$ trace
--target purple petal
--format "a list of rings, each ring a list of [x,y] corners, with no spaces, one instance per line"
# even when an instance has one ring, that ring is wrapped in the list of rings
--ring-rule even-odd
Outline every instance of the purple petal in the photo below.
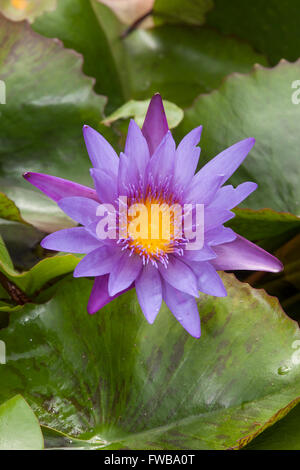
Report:
[[[140,177],[144,178],[146,168],[150,158],[149,150],[147,142],[143,135],[141,130],[134,120],[131,120],[129,125],[125,148],[124,152],[129,158],[132,167],[134,167],[136,172]]]
[[[155,151],[161,142],[163,138],[169,129],[167,120],[161,96],[157,94],[153,96],[149,105],[144,124],[143,125],[142,132],[147,141],[150,151],[150,155],[153,155]]]
[[[117,177],[108,171],[100,169],[91,169],[90,172],[95,184],[97,194],[101,201],[105,204],[114,204],[117,198]]]
[[[256,245],[247,240],[239,235],[238,234],[236,240],[230,243],[214,247],[217,257],[216,259],[211,261],[212,265],[218,270],[248,270],[274,272],[280,272],[283,268],[282,263],[275,257]]]
[[[204,245],[202,249],[198,250],[185,250],[184,254],[184,258],[185,260],[194,261],[204,261],[213,259],[217,258],[215,253],[208,245]]]
[[[79,196],[89,198],[98,201],[99,199],[95,190],[91,188],[84,186],[74,182],[53,176],[39,173],[27,172],[23,176],[25,179],[40,190],[50,198],[57,202],[61,199],[67,197]]]
[[[205,213],[204,211],[205,221],[204,219],[205,232],[207,232],[223,224],[234,217],[236,215],[232,212],[227,210],[220,210],[213,208],[208,207],[207,209],[205,206]]]
[[[135,255],[129,256],[127,252],[116,262],[115,262],[110,274],[109,278],[108,287],[109,294],[112,296],[116,295],[119,292],[127,288],[135,281],[139,274],[142,268],[142,264],[141,257]]]
[[[83,128],[83,133],[88,153],[92,163],[94,167],[100,169],[105,170],[117,176],[118,170],[119,160],[118,156],[113,148],[106,140],[102,135],[92,128],[86,125]]]
[[[199,295],[197,287],[197,280],[195,275],[191,269],[183,262],[174,256],[170,256],[167,268],[160,264],[159,265],[159,271],[162,276],[166,282],[174,287],[179,290],[193,296],[198,297]]]
[[[200,180],[197,175],[194,177],[190,186],[184,194],[184,198],[187,203],[191,202],[196,203],[200,203],[208,205],[214,198],[222,183],[224,175],[217,174],[209,178]]]
[[[96,277],[93,286],[90,297],[88,303],[87,309],[89,314],[93,314],[102,308],[107,304],[127,291],[133,287],[133,285],[121,292],[112,297],[108,294],[108,283],[109,275],[104,275],[102,276]]]
[[[220,226],[206,232],[205,235],[205,239],[206,243],[210,246],[214,246],[219,245],[225,243],[231,242],[236,239],[237,235],[235,233],[231,228],[222,226]]]
[[[227,293],[223,283],[215,268],[208,262],[202,262],[200,263],[194,262],[190,264],[197,276],[198,282],[198,290],[206,294],[218,297],[226,297]]]
[[[229,185],[222,188],[218,191],[215,198],[210,205],[210,207],[216,207],[219,209],[231,209],[237,206],[253,192],[257,189],[258,185],[252,182],[246,182],[241,184],[235,188],[233,186]]]
[[[164,186],[170,185],[171,181],[173,178],[175,159],[175,155],[176,145],[174,140],[170,131],[169,130],[158,147],[150,160],[146,170],[147,179],[147,183],[157,188]]]
[[[79,263],[76,267],[74,271],[74,277],[101,276],[110,272],[113,268],[116,262],[117,257],[115,251],[111,246],[103,245],[86,255]]]
[[[176,151],[174,176],[175,182],[184,188],[189,184],[193,177],[196,170],[200,154],[200,148],[196,146],[200,140],[202,129],[202,125],[193,130],[183,138],[178,147]]]
[[[58,203],[58,206],[71,218],[77,222],[83,225],[88,225],[92,223],[97,217],[96,213],[99,206],[99,202],[89,199],[81,197],[70,197],[61,199]]]
[[[130,161],[128,156],[121,152],[120,157],[119,169],[118,178],[118,194],[121,196],[130,196],[132,186],[138,187],[138,176],[135,167],[131,165]]]
[[[233,145],[218,155],[210,161],[197,173],[196,177],[200,182],[210,179],[215,175],[220,174],[218,175],[224,174],[222,185],[230,177],[241,164],[256,142],[254,138],[248,138]]]
[[[171,286],[166,282],[163,281],[163,298],[166,304],[176,318],[187,332],[191,335],[196,338],[200,338],[201,334],[200,318],[195,298],[178,290]]]
[[[159,274],[158,269],[148,263],[142,270],[140,276],[136,279],[135,284],[137,296],[141,307],[145,317],[147,321],[151,324],[153,323],[160,309],[162,301],[162,291],[161,278]]]
[[[41,245],[44,249],[74,253],[88,253],[98,248],[101,244],[101,242],[91,235],[82,227],[75,227],[68,229],[64,229],[49,235],[42,240]]]

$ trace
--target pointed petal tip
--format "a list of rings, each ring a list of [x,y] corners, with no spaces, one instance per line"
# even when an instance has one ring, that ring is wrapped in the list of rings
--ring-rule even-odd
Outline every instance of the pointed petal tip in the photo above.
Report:
[[[255,144],[256,143],[256,139],[252,137],[248,137],[250,138],[245,139],[245,142],[248,142],[250,147],[252,148]]]
[[[186,331],[189,335],[196,339],[200,339],[201,335],[201,324],[199,321],[199,325],[195,328],[186,328],[186,327],[182,325]]]
[[[45,238],[40,242],[40,246],[45,249],[47,249],[46,242],[45,244],[46,238]]]
[[[198,333],[194,334],[190,333],[190,335],[196,339],[200,339],[201,337],[201,331]]]
[[[162,98],[160,94],[155,94],[151,99],[147,111],[144,123],[142,129],[143,134],[147,141],[149,148],[151,156],[152,155],[160,143],[169,128],[165,111]]]
[[[99,309],[96,309],[93,305],[89,305],[88,303],[87,307],[87,311],[89,315],[93,315],[97,313]]]
[[[273,270],[269,269],[269,273],[270,272],[278,273],[284,270],[284,266],[283,264],[278,258],[274,257],[273,256],[274,260],[273,258],[274,263]]]
[[[84,124],[82,128],[83,136],[85,137],[87,132],[89,131],[90,127],[91,126],[89,126],[85,124]]]

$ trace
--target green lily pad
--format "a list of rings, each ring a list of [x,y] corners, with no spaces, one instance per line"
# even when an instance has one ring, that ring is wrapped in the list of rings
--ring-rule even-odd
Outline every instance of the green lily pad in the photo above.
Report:
[[[34,295],[39,292],[39,290],[49,282],[72,272],[80,260],[79,256],[68,254],[61,254],[43,259],[29,270],[21,273],[14,269],[12,261],[0,235],[0,272],[4,275],[7,280],[12,282],[16,286],[25,294],[30,298]]]
[[[13,23],[0,17],[0,79],[5,82],[7,93],[6,105],[1,105],[0,124],[0,181],[1,191],[15,202],[25,220],[45,231],[52,231],[74,224],[71,220],[65,216],[55,203],[47,198],[22,178],[22,172],[29,171],[47,173],[77,181],[84,184],[92,184],[89,174],[90,162],[84,144],[81,126],[85,123],[100,129],[105,98],[96,95],[92,90],[93,80],[84,76],[81,69],[82,65],[82,58],[73,51],[65,50],[57,40],[44,38],[32,31],[27,23]],[[112,131],[102,126],[103,132],[113,135]]]
[[[124,105],[102,121],[102,124],[109,125],[116,121],[120,119],[134,118],[140,127],[143,125],[148,107],[150,103],[150,100],[140,101],[131,100]],[[164,100],[164,106],[170,130],[175,127],[182,121],[184,115],[183,110],[173,103]]]
[[[43,441],[43,436],[37,419],[30,407],[23,397],[18,395],[3,403],[0,407],[0,450],[42,450],[44,446]]]
[[[205,15],[213,6],[213,0],[185,0],[184,2],[181,0],[155,0],[154,5],[153,11],[154,15],[158,15],[158,19],[166,22],[181,23],[186,23],[196,25],[202,25],[205,21]]]
[[[47,37],[58,38],[63,41],[65,47],[71,48],[83,54],[84,60],[83,70],[86,74],[96,78],[95,91],[109,97],[109,110],[114,109],[129,98],[126,76],[126,63],[123,51],[123,45],[120,37],[123,27],[108,7],[95,0],[60,0],[55,11],[45,14],[37,19],[33,25],[34,30]]]
[[[148,98],[156,92],[160,92],[164,99],[171,101],[182,107],[189,106],[199,93],[208,92],[219,86],[222,80],[226,75],[235,71],[248,72],[254,63],[258,62],[264,65],[266,63],[264,57],[256,53],[246,44],[240,43],[232,38],[225,38],[214,31],[190,26],[166,25],[148,31],[137,30],[124,40],[128,55],[131,90],[133,97],[138,100]]]
[[[292,95],[295,91],[292,87],[292,83],[300,74],[300,61],[293,64],[284,62],[272,69],[268,69],[258,66],[248,75],[235,74],[229,77],[216,92],[206,95],[201,95],[190,109],[185,113],[185,117],[178,129],[178,136],[182,136],[192,128],[203,123],[203,131],[201,141],[201,165],[231,145],[249,136],[256,138],[256,144],[244,162],[231,178],[231,182],[236,185],[245,181],[256,181],[260,187],[241,206],[253,209],[261,209],[267,207],[279,212],[289,212],[296,215],[300,215],[300,187],[299,183],[300,163],[299,155],[300,137],[299,130],[300,106],[292,102]]]
[[[91,447],[114,449],[222,449],[242,446],[263,430],[285,415],[300,399],[300,366],[292,362],[293,342],[300,339],[299,326],[284,314],[277,300],[238,281],[231,275],[222,275],[228,291],[228,298],[216,298],[203,295],[198,302],[202,323],[202,336],[199,341],[187,335],[164,304],[154,325],[150,326],[141,313],[134,290],[122,295],[92,317],[85,312],[92,281],[81,279],[63,281],[51,300],[37,306],[28,304],[12,316],[8,327],[0,332],[0,337],[7,345],[7,364],[0,367],[0,401],[16,393],[23,393],[37,415],[42,425],[52,429],[49,445],[66,447],[67,442],[62,433],[76,439],[89,441]]]
[[[30,269],[35,264],[44,256],[43,251],[40,246],[40,241],[45,237],[45,233],[28,224],[21,223],[0,219],[0,233],[11,255],[13,262],[17,269],[22,270]]]
[[[269,273],[253,273],[247,277],[247,282],[256,287],[263,288],[272,295],[276,295],[279,299],[286,312],[294,319],[300,321],[300,235],[298,230],[298,234],[286,243],[281,246],[282,247],[275,252],[276,257],[282,261],[285,269],[280,273],[275,274]]]
[[[226,34],[233,35],[250,42],[255,49],[266,55],[274,66],[282,57],[293,62],[299,57],[300,42],[299,29],[299,2],[296,0],[291,0],[284,2],[281,0],[253,0],[250,2],[241,2],[237,0],[214,0],[215,8],[210,11],[207,16],[207,23],[211,26]]]
[[[300,450],[300,428],[299,424],[300,420],[300,405],[297,405],[289,414],[273,426],[269,428],[244,448],[247,450]]]
[[[290,213],[279,213],[271,209],[265,209],[257,210],[236,208],[234,211],[236,216],[232,219],[226,225],[232,228],[237,233],[252,241],[257,242],[262,246],[271,251],[278,249],[281,245],[289,240],[300,231],[300,218]]]
[[[8,198],[5,194],[0,192],[0,218],[8,220],[27,224],[26,223],[22,217],[19,210],[13,201]]]

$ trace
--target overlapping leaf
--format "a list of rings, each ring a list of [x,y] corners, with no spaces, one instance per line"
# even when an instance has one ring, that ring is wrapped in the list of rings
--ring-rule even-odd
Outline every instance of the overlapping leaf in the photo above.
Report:
[[[85,122],[99,129],[105,98],[95,95],[92,89],[93,81],[82,74],[82,59],[72,51],[65,50],[58,41],[44,38],[33,32],[26,23],[13,23],[0,17],[0,79],[5,80],[7,92],[7,104],[1,107],[0,124],[0,180],[1,190],[17,204],[23,218],[44,231],[50,231],[74,224],[51,201],[22,179],[22,173],[26,171],[34,171],[47,173],[84,183],[91,184],[89,173],[90,162],[84,146],[81,128]],[[103,132],[109,132],[103,125]]]
[[[213,0],[185,0],[184,2],[180,0],[155,0],[154,4],[153,13],[158,16],[158,21],[162,21],[178,23],[184,23],[196,25],[202,25],[205,20],[205,15],[213,6]]]
[[[0,450],[41,450],[44,446],[42,433],[38,421],[30,407],[19,394],[0,405]]]
[[[300,61],[293,64],[283,62],[273,69],[268,69],[258,66],[248,75],[235,74],[224,82],[218,90],[210,94],[200,96],[195,103],[186,113],[178,134],[182,136],[192,128],[201,124],[204,126],[201,141],[202,152],[201,156],[202,164],[229,146],[249,136],[256,138],[256,143],[250,154],[230,180],[234,185],[245,181],[256,181],[260,186],[243,205],[252,209],[271,208],[279,212],[290,212],[296,215],[300,215],[300,188],[299,184],[300,162],[299,156],[300,136],[298,126],[300,115],[300,106],[293,103],[292,98],[293,90],[291,86],[296,77],[300,75]]]
[[[78,256],[69,254],[62,254],[43,259],[28,271],[22,272],[21,273],[15,270],[9,254],[0,235],[0,272],[5,276],[8,281],[10,281],[24,292],[29,299],[36,293],[46,284],[50,281],[66,274],[70,273],[74,270],[80,259]]]
[[[135,292],[131,291],[115,300],[94,316],[87,316],[86,305],[92,283],[88,280],[73,280],[62,282],[58,291],[49,302],[36,306],[28,304],[12,316],[9,327],[0,332],[0,338],[7,344],[7,364],[0,367],[0,399],[4,400],[21,389],[38,416],[42,424],[79,439],[88,439],[93,447],[116,449],[219,449],[242,446],[254,436],[285,414],[300,399],[299,366],[292,362],[293,342],[300,339],[299,327],[284,314],[276,300],[237,281],[233,276],[224,275],[229,298],[221,299],[205,296],[198,300],[203,329],[201,341],[187,335],[164,305],[153,327],[147,324],[138,306]],[[66,445],[66,441],[61,434],[53,433],[49,445]]]
[[[136,31],[126,38],[125,42],[129,58],[129,69],[132,94],[137,99],[146,99],[156,92],[160,92],[164,98],[182,107],[189,105],[199,93],[210,91],[219,85],[224,77],[228,74],[235,71],[244,72],[249,72],[253,64],[257,62],[265,65],[265,60],[262,55],[257,54],[247,45],[238,42],[234,39],[224,38],[213,31],[195,27],[187,27],[178,25],[166,25],[147,31]]]
[[[273,66],[282,58],[293,61],[299,58],[300,52],[299,19],[299,4],[297,0],[289,0],[285,2],[281,0],[253,0],[241,3],[240,0],[214,0],[215,7],[208,13],[207,18],[208,24],[226,34],[234,35],[251,43],[255,49],[266,55],[270,60]]]
[[[300,446],[300,428],[299,424],[300,420],[300,405],[297,405],[287,416],[273,426],[268,429],[259,436],[246,447],[247,450],[299,450]]]
[[[121,105],[128,97],[128,84],[126,78],[126,60],[121,39],[122,26],[109,8],[96,0],[60,0],[55,11],[48,13],[37,19],[33,25],[34,30],[47,37],[60,38],[66,47],[74,49],[82,54],[84,58],[84,73],[96,78],[95,91],[110,97],[109,110]]]

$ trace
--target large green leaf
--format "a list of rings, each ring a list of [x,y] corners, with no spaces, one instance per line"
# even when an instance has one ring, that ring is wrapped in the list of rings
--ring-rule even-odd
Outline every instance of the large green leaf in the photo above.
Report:
[[[134,99],[145,99],[156,92],[160,92],[164,98],[181,106],[188,106],[199,93],[210,91],[218,86],[226,75],[234,71],[249,72],[253,64],[257,62],[265,64],[265,60],[261,55],[255,54],[248,45],[240,43],[232,38],[225,38],[214,31],[190,26],[165,25],[148,31],[140,30],[136,31],[127,37],[125,42],[129,56],[131,89]]]
[[[300,232],[300,218],[289,213],[280,213],[270,209],[265,209],[257,210],[236,208],[233,212],[237,215],[226,224],[236,232],[248,239],[257,242],[262,246],[271,251],[278,249],[281,245],[291,239],[296,234]]]
[[[0,407],[0,450],[42,450],[44,446],[43,437],[38,421],[30,407],[20,394],[3,403]]]
[[[199,301],[199,310],[202,320],[202,336],[199,341],[189,336],[164,305],[154,325],[150,326],[143,317],[138,305],[135,292],[131,291],[115,300],[94,316],[86,314],[86,306],[92,282],[88,280],[64,280],[50,302],[36,306],[28,304],[11,317],[10,325],[0,332],[0,337],[7,345],[7,364],[0,367],[0,401],[16,393],[22,393],[33,408],[42,424],[57,431],[50,432],[49,446],[67,445],[67,439],[57,432],[68,434],[79,440],[87,439],[92,447],[115,449],[221,449],[241,446],[285,414],[300,400],[300,366],[292,362],[293,342],[300,339],[299,326],[286,316],[275,299],[238,282],[232,275],[223,275],[229,297],[221,299],[203,295]],[[79,441],[68,445],[81,446]]]
[[[178,0],[155,0],[154,5],[153,11],[154,15],[158,15],[159,20],[168,21],[166,22],[182,23],[180,22],[187,23],[197,25],[202,25],[205,20],[205,15],[213,6],[213,0],[184,0],[186,1]]]
[[[236,184],[246,181],[256,181],[260,186],[242,206],[256,209],[268,207],[280,212],[287,211],[300,216],[300,187],[299,183],[300,163],[299,155],[300,137],[299,130],[300,106],[292,103],[292,93],[296,91],[290,87],[300,73],[300,61],[293,64],[283,62],[273,69],[268,69],[258,66],[248,75],[235,74],[227,79],[218,90],[210,94],[200,96],[191,108],[187,110],[185,117],[178,131],[179,137],[200,124],[204,125],[201,141],[201,160],[203,164],[221,151],[244,138],[251,136],[256,138],[256,143],[250,154],[245,161],[231,179],[232,183]]]
[[[61,254],[43,259],[29,270],[21,273],[14,269],[12,261],[0,235],[0,271],[6,278],[9,281],[19,288],[30,298],[40,290],[48,282],[72,272],[74,270],[80,259],[79,255]]]
[[[84,72],[96,78],[95,90],[99,93],[109,96],[109,106],[116,107],[123,103],[128,96],[126,76],[126,65],[122,42],[120,38],[122,27],[109,8],[95,0],[60,0],[55,11],[46,14],[36,20],[33,27],[37,32],[48,37],[57,37],[63,41],[65,46],[72,48],[84,55]]]
[[[43,251],[40,246],[40,241],[45,237],[45,233],[28,224],[21,223],[0,219],[0,233],[10,253],[16,267],[21,270],[28,269],[38,262],[43,256]]]
[[[281,58],[293,61],[299,57],[300,53],[299,16],[299,4],[298,0],[290,0],[287,2],[280,0],[253,0],[245,2],[238,0],[214,0],[215,8],[207,14],[207,20],[208,24],[218,29],[224,33],[237,36],[248,41],[259,51],[266,55],[274,66]]]
[[[2,219],[23,223],[27,224],[26,223],[23,219],[21,215],[19,210],[13,201],[8,198],[5,194],[0,192],[0,219]]]
[[[248,450],[300,450],[300,405],[297,405],[287,416],[273,426],[269,428],[249,444],[246,448]]]
[[[95,94],[92,89],[93,81],[82,74],[82,58],[72,51],[65,50],[57,40],[44,38],[33,32],[26,23],[13,23],[0,17],[0,79],[5,80],[7,92],[7,104],[1,107],[0,124],[0,180],[1,190],[18,205],[24,219],[41,229],[49,231],[74,224],[54,203],[22,179],[22,172],[33,171],[48,173],[67,178],[83,183],[91,184],[89,173],[90,163],[84,144],[81,127],[85,122],[99,129],[105,99]],[[103,126],[103,132],[112,132]]]
[[[278,297],[286,312],[293,318],[299,321],[300,319],[300,235],[298,230],[298,234],[282,246],[282,247],[274,253],[282,262],[285,268],[281,273],[274,274],[270,273],[254,273],[247,277],[247,281],[256,287],[264,288],[269,293]]]

